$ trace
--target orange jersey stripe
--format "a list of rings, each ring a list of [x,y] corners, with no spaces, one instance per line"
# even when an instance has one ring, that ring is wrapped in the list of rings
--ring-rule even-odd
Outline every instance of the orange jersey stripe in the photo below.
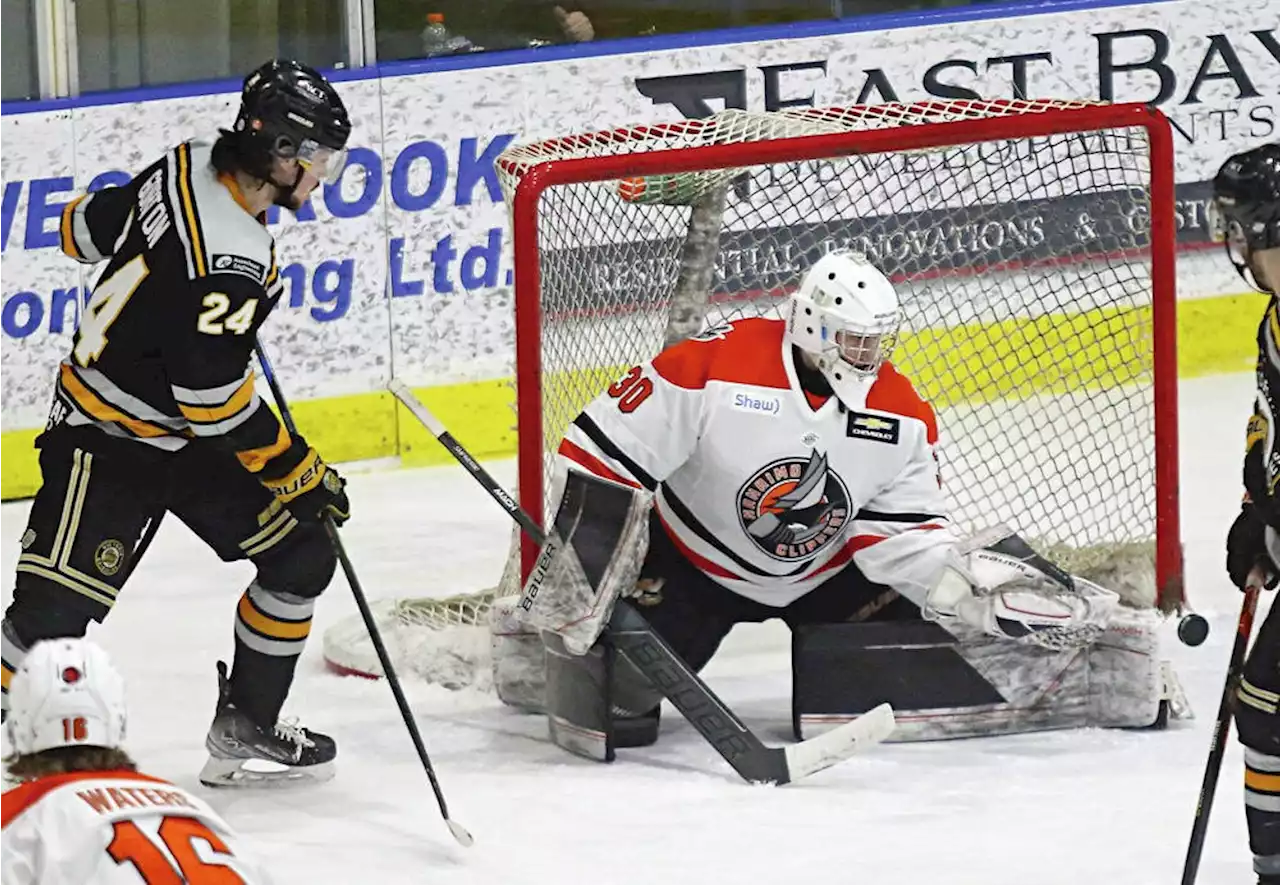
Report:
[[[144,781],[174,787],[175,785],[163,779],[127,770],[110,770],[108,771],[78,771],[46,776],[33,781],[24,782],[5,792],[0,799],[0,826],[7,826],[18,816],[49,792],[65,784],[87,780],[115,779]]]
[[[64,254],[83,261],[85,257],[75,240],[73,229],[73,217],[77,206],[85,199],[87,195],[83,195],[69,202],[62,211],[60,223],[60,247]]]
[[[190,145],[184,143],[178,147],[177,155],[178,163],[178,186],[181,206],[189,233],[195,270],[198,277],[206,276],[206,271],[203,245],[200,236],[191,183],[190,154]]]
[[[278,436],[274,442],[266,446],[237,452],[237,457],[243,466],[252,473],[259,473],[271,459],[286,451],[291,443],[290,435],[283,424],[278,424]]]
[[[60,380],[64,388],[80,408],[96,420],[115,423],[127,428],[139,437],[150,438],[179,435],[161,426],[130,417],[101,399],[84,385],[69,365],[63,364],[60,370]]]
[[[747,580],[740,576],[705,558],[691,549],[680,539],[675,531],[659,513],[659,520],[674,546],[698,569],[708,574],[745,582]]]
[[[781,360],[784,323],[780,320],[753,318],[735,322],[732,329],[721,337],[708,340],[688,340],[666,349],[653,360],[653,366],[659,375],[673,385],[687,389],[701,389],[711,380],[784,389],[790,387],[784,365]]]
[[[205,423],[212,423],[232,417],[239,412],[251,401],[254,391],[255,376],[251,373],[245,381],[231,396],[223,405],[210,407],[192,406],[181,403],[178,404],[182,413],[188,420]]]
[[[909,380],[896,369],[890,362],[886,361],[881,367],[868,393],[866,404],[867,408],[920,420],[926,425],[928,442],[932,445],[938,441],[938,431],[936,417],[932,407],[920,397]]]
[[[618,474],[593,455],[567,439],[563,439],[558,449],[559,454],[580,465],[593,474],[637,489],[642,488],[639,484]]]

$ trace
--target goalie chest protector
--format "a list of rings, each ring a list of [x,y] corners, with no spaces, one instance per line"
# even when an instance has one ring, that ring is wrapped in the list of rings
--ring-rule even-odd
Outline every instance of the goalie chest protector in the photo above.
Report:
[[[701,570],[730,589],[769,605],[783,607],[829,578],[874,539],[856,532],[856,519],[886,514],[922,523],[937,520],[946,512],[933,447],[938,437],[933,411],[888,361],[850,401],[816,398],[802,390],[781,320],[750,319],[712,329],[664,351],[650,363],[634,367],[591,404],[567,432],[559,452],[577,469],[655,490],[657,513],[678,547]]]

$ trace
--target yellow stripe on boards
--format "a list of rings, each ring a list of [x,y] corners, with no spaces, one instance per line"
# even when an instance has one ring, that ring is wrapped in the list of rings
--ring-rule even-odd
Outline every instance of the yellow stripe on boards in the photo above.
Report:
[[[1150,356],[1150,310],[1110,308],[1076,315],[1012,320],[993,325],[921,332],[903,340],[898,363],[926,397],[936,397],[944,385],[954,386],[951,373],[979,368],[963,388],[965,396],[976,398],[1122,383],[1145,374]],[[453,459],[388,392],[375,392],[290,403],[300,430],[328,463],[398,456],[407,467],[453,463]],[[1178,373],[1181,378],[1252,370],[1256,359],[1256,332],[1267,305],[1267,295],[1247,294],[1181,301],[1178,305]],[[415,389],[416,394],[478,459],[512,457],[516,451],[514,388],[509,378]],[[39,486],[38,454],[31,445],[39,429],[5,429],[0,436],[0,498],[31,497]],[[546,383],[570,384],[579,394],[564,409],[563,422],[628,367],[611,366],[545,379]],[[563,426],[546,428],[553,434]]]

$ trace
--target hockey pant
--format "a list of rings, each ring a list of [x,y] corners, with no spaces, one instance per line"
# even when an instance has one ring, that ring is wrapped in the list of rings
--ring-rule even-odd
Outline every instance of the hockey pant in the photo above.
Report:
[[[232,702],[262,726],[275,723],[291,684],[296,664],[308,636],[315,599],[329,583],[337,563],[320,523],[300,522],[229,453],[204,442],[192,442],[177,452],[166,452],[143,443],[113,438],[96,429],[60,426],[38,438],[42,484],[35,497],[21,545],[14,595],[3,620],[0,664],[6,703],[9,680],[29,648],[40,639],[84,635],[89,621],[102,621],[112,609],[128,577],[135,548],[150,521],[172,512],[224,561],[251,560],[258,569],[254,580],[240,598],[235,612]]]

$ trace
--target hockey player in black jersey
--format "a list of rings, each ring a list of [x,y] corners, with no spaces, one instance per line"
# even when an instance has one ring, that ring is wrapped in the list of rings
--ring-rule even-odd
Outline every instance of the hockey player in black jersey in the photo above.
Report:
[[[2,626],[3,688],[29,648],[42,639],[83,635],[90,620],[104,620],[125,585],[136,545],[149,521],[171,512],[226,561],[251,559],[258,571],[236,607],[233,667],[219,664],[219,702],[206,742],[210,757],[200,776],[209,785],[249,784],[266,779],[323,779],[332,775],[335,743],[326,735],[277,720],[309,630],[315,600],[332,579],[336,558],[320,521],[324,513],[341,523],[350,514],[344,481],[301,436],[290,435],[257,393],[250,363],[256,333],[281,296],[282,284],[265,212],[273,203],[295,210],[320,183],[340,176],[351,122],[339,95],[318,72],[292,61],[270,61],[246,77],[234,126],[211,143],[181,143],[124,185],[87,194],[69,204],[61,216],[61,250],[81,263],[103,263],[68,355],[58,367],[51,414],[38,440],[42,479],[22,542],[12,603]],[[247,770],[245,762],[268,760],[273,774]]]
[[[1257,396],[1248,426],[1244,472],[1245,497],[1241,512],[1231,527],[1227,538],[1227,568],[1233,582],[1243,589],[1255,567],[1267,575],[1266,586],[1273,590],[1280,577],[1280,444],[1275,423],[1280,416],[1280,143],[1271,143],[1229,158],[1214,179],[1214,216],[1232,261],[1249,285],[1272,296],[1258,329]],[[1245,753],[1245,802],[1251,848],[1260,885],[1280,885],[1280,605],[1273,604],[1246,660],[1236,700],[1235,717]]]

